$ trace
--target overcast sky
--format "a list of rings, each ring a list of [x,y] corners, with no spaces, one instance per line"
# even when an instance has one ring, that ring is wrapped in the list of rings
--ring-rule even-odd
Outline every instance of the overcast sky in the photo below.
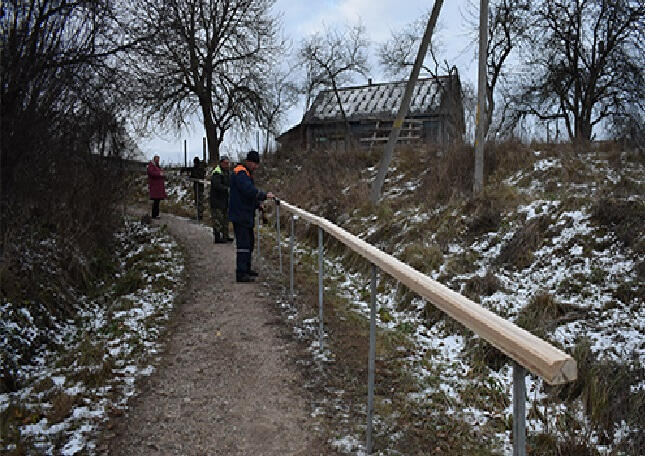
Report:
[[[302,38],[327,26],[354,24],[360,19],[371,42],[370,50],[372,71],[371,76],[374,82],[386,82],[375,56],[377,45],[389,38],[391,30],[398,29],[415,20],[432,8],[434,2],[429,0],[320,0],[316,1],[304,0],[277,0],[275,9],[281,16],[285,35],[296,47]],[[465,19],[468,0],[449,0],[444,2],[439,18],[438,33],[434,35],[443,43],[444,57],[458,68],[462,81],[469,81],[474,84],[476,80],[476,50],[473,41],[473,31]],[[163,163],[183,162],[183,140],[188,139],[188,156],[189,162],[195,155],[202,156],[202,138],[205,134],[199,118],[195,118],[191,132],[183,131],[179,138],[171,133],[165,138],[158,137],[140,142],[140,146],[147,158],[159,154]],[[234,156],[255,145],[255,139],[248,142],[237,140],[233,141],[228,136],[220,152]],[[298,123],[302,117],[304,106],[300,104],[290,111],[288,122],[282,127],[283,131]],[[357,79],[355,84],[364,84],[364,80]],[[256,138],[254,133],[250,132],[249,138]]]

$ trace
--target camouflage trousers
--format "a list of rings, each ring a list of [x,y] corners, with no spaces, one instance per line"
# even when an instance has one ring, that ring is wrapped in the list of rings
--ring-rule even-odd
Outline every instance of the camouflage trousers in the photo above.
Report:
[[[193,186],[194,194],[194,199],[195,205],[197,209],[197,220],[203,220],[204,204],[204,184],[196,182],[195,181]]]
[[[229,227],[229,223],[228,218],[227,209],[215,208],[211,208],[211,218],[213,230],[213,234],[216,239],[221,236],[222,240],[228,238]]]

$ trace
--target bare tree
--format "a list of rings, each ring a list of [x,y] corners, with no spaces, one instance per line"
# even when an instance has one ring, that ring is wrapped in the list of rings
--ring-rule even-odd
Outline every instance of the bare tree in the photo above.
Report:
[[[349,126],[338,88],[342,85],[352,81],[354,76],[358,74],[365,76],[369,72],[367,52],[369,44],[365,36],[365,28],[360,23],[353,26],[347,26],[341,30],[334,28],[326,28],[323,33],[315,33],[302,41],[298,54],[307,74],[307,80],[304,90],[309,101],[314,92],[320,89],[332,89],[336,98],[346,129],[347,135],[349,135]]]
[[[24,169],[58,154],[71,156],[77,153],[90,154],[102,135],[122,133],[127,102],[114,88],[124,75],[114,65],[114,58],[130,46],[122,40],[111,8],[112,4],[92,1],[33,0],[28,2],[14,0],[3,3],[3,43],[0,56],[2,74],[0,114],[2,134],[2,151],[0,159],[2,174],[2,197],[7,196],[6,189],[24,177]],[[116,154],[118,149],[112,148],[111,153]]]
[[[486,102],[486,112],[484,128],[484,137],[488,134],[494,117],[495,108],[496,90],[498,84],[505,75],[505,67],[514,50],[519,47],[529,30],[529,22],[530,2],[526,0],[494,0],[489,6],[487,52],[487,79]],[[468,10],[473,26],[477,26],[478,9],[473,4],[469,4]]]
[[[414,64],[424,31],[430,18],[431,10],[428,10],[418,18],[399,29],[392,30],[388,40],[378,45],[377,53],[381,67],[386,75],[392,78],[398,78],[407,77]],[[440,56],[444,51],[442,42],[436,38],[436,33],[428,46],[428,51],[421,63],[421,70],[436,78],[441,70],[449,71],[450,65],[445,60],[441,62]]]
[[[387,41],[380,44],[377,51],[379,62],[385,74],[392,78],[404,78],[408,76],[414,64],[423,35],[431,15],[430,9],[418,18],[400,29],[391,31],[391,36]],[[442,94],[451,105],[447,110],[451,121],[447,126],[453,130],[450,136],[457,138],[463,120],[459,109],[452,109],[459,105],[463,94],[455,90],[453,84],[458,73],[456,67],[440,57],[443,52],[443,44],[439,39],[435,38],[436,34],[428,45],[427,53],[422,58],[420,69],[429,74],[439,88]],[[441,73],[450,77],[443,78]]]
[[[257,123],[264,128],[266,132],[265,152],[269,152],[269,145],[270,135],[278,135],[280,127],[288,110],[296,104],[298,100],[299,90],[296,84],[289,80],[291,74],[287,73],[283,74],[275,73],[268,76],[269,78],[264,84],[266,88],[264,100],[257,115]]]
[[[38,267],[27,274],[12,275],[9,271],[21,271],[25,247],[31,239],[56,238],[56,257],[65,259],[69,274],[78,280],[78,285],[86,284],[91,272],[87,259],[100,247],[107,249],[115,227],[120,222],[118,202],[125,196],[121,168],[109,166],[95,154],[104,138],[111,138],[102,151],[119,157],[128,145],[125,119],[129,108],[128,102],[116,88],[123,80],[115,58],[129,46],[120,33],[115,17],[114,3],[89,0],[9,0],[2,3],[2,45],[0,49],[1,80],[0,87],[0,229],[0,288],[6,291],[5,284],[15,282],[12,286],[29,294],[36,277]],[[50,270],[46,269],[38,280],[51,277]],[[6,378],[3,365],[0,377]]]
[[[279,25],[271,10],[275,0],[132,0],[128,16],[132,18],[128,30],[134,37],[143,34],[155,37],[138,45],[130,64],[138,76],[140,84],[135,90],[140,93],[146,109],[145,120],[154,120],[181,128],[195,112],[201,114],[208,141],[210,160],[219,159],[219,148],[227,131],[235,127],[248,127],[256,122],[256,116],[265,100],[265,77],[276,67],[283,48],[283,42],[279,35]]]
[[[525,44],[526,63],[524,72],[519,75],[517,85],[512,97],[512,110],[507,117],[511,124],[523,116],[534,115],[541,120],[564,119],[570,139],[575,142],[583,142],[592,139],[594,127],[605,119],[624,116],[629,106],[644,106],[645,94],[645,63],[643,42],[645,44],[645,3],[626,0],[543,0],[533,4],[531,15],[534,19],[529,36]]]

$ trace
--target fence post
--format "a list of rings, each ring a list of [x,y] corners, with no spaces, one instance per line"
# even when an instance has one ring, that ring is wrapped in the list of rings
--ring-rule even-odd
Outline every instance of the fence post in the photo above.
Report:
[[[368,364],[368,395],[367,418],[367,440],[366,449],[368,455],[372,453],[372,448],[373,444],[372,437],[372,431],[374,404],[374,391],[375,369],[375,336],[376,326],[375,319],[376,317],[377,269],[376,265],[372,264],[371,289],[370,318],[370,330]]]
[[[318,230],[319,246],[319,311],[319,347],[321,354],[323,351],[323,230],[320,226]]]
[[[294,298],[294,238],[295,231],[294,226],[294,218],[293,214],[290,219],[290,294],[292,302]]]
[[[279,271],[281,275],[283,271],[282,263],[281,248],[280,220],[280,206],[278,203],[276,206],[276,214],[277,236],[277,244],[279,256]]]
[[[513,361],[513,456],[526,456],[526,412],[525,408],[526,392],[526,386],[525,382],[526,372],[523,366]]]

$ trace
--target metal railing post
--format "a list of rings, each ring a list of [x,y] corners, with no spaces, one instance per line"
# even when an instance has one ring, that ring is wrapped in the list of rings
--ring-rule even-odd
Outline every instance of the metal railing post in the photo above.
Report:
[[[260,248],[260,224],[261,218],[259,212],[257,214],[257,260],[259,263],[261,255]]]
[[[513,456],[526,456],[526,402],[526,386],[525,381],[526,373],[525,368],[516,362],[513,362],[513,451]]]
[[[282,263],[281,248],[280,220],[280,207],[278,203],[276,206],[276,214],[277,236],[277,244],[279,256],[279,271],[281,275],[283,271]]]
[[[294,298],[294,242],[295,244],[294,237],[295,232],[294,223],[294,216],[292,215],[290,219],[290,295],[292,302]]]
[[[322,354],[323,348],[323,230],[320,226],[318,230],[319,246],[319,294],[319,349]]]
[[[376,265],[372,264],[370,315],[370,330],[368,364],[368,395],[367,418],[367,440],[366,449],[368,455],[372,453],[373,440],[372,439],[372,431],[374,404],[374,391],[375,369],[375,345],[376,317],[377,269]]]
[[[199,189],[199,185],[197,181],[194,181],[193,183],[196,195],[196,220],[199,221],[199,206],[200,202]]]

